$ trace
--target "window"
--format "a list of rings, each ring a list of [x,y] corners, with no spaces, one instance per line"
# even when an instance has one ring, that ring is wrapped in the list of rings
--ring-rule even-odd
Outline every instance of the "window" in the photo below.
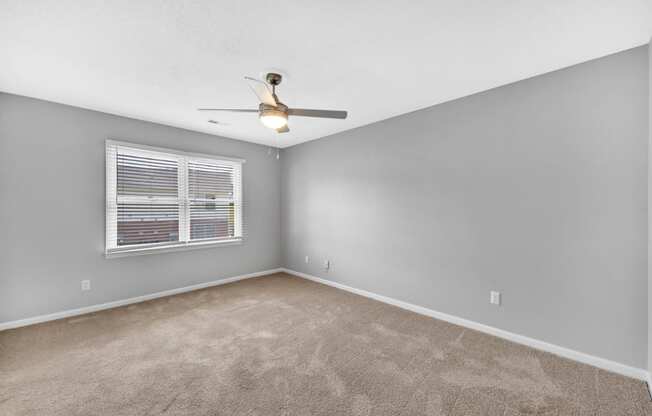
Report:
[[[106,256],[229,243],[241,242],[243,229],[241,172],[243,160],[187,153],[107,140],[106,145],[106,176],[107,180],[106,219]]]

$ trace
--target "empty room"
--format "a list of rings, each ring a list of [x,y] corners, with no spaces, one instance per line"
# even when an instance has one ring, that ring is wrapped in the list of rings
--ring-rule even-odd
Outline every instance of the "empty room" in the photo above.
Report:
[[[362,1],[0,0],[0,416],[281,416],[340,415],[363,416],[652,416],[652,252],[651,248],[652,0],[492,1]]]

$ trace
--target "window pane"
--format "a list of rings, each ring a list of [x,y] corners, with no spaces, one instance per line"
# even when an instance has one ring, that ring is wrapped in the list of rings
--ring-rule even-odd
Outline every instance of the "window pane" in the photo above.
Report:
[[[216,239],[233,237],[235,233],[235,212],[234,197],[236,188],[235,179],[235,169],[232,165],[212,163],[203,161],[191,160],[188,164],[188,180],[190,207],[190,239]]]
[[[117,192],[118,196],[155,196],[178,197],[177,179],[178,177],[178,164],[176,160],[158,159],[154,156],[137,156],[127,153],[120,153],[120,149],[118,149],[117,160]]]
[[[193,161],[188,162],[188,173],[189,195],[189,199],[231,199],[234,195],[234,167],[227,165],[214,165]]]
[[[190,204],[190,239],[226,238],[234,236],[235,212],[234,203],[217,203],[209,201],[200,202],[195,201]]]
[[[168,242],[179,240],[178,170],[178,163],[175,159],[154,153],[142,152],[121,148],[117,148],[117,170],[116,174],[117,200],[117,246]],[[165,202],[160,200],[166,198]]]
[[[175,204],[159,204],[153,203],[149,204],[145,203],[140,204],[132,203],[126,204],[122,203],[118,204],[117,227],[117,245],[121,246],[137,244],[143,244],[179,241],[179,207]]]

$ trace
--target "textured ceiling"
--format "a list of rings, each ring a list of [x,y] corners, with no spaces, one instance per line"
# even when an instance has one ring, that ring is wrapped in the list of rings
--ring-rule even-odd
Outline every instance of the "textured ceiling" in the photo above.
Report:
[[[282,147],[314,139],[647,43],[652,32],[652,0],[451,1],[298,1],[180,1],[146,0],[78,1],[0,0],[0,90],[224,136]],[[203,114],[194,110],[201,106],[256,108],[256,99],[243,80],[244,75],[259,76],[271,69],[282,72],[286,78],[278,91],[281,99],[289,106],[349,110],[348,120],[290,119],[290,133],[280,135],[263,127],[254,114]],[[220,121],[218,125],[206,122],[210,118]]]

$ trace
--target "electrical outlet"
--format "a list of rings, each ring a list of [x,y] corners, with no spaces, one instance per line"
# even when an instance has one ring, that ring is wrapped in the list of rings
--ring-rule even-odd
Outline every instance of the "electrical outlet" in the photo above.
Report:
[[[330,266],[330,260],[325,260],[323,264],[325,270],[329,270]]]
[[[491,291],[490,294],[490,303],[496,305],[500,305],[501,303],[501,296],[500,292],[495,291]]]
[[[91,290],[91,284],[90,280],[82,280],[81,283],[81,290],[83,291],[87,291]]]
[[[308,264],[309,262],[309,256],[305,256],[305,263]]]

